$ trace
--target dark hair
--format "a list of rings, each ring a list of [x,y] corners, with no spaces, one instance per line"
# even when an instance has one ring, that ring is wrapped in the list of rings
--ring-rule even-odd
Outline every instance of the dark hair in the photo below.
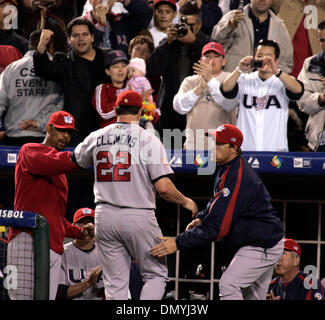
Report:
[[[92,23],[88,20],[84,18],[80,18],[78,17],[69,22],[66,29],[67,35],[69,37],[70,37],[72,32],[72,28],[77,25],[84,25],[88,26],[89,31],[91,34],[92,36],[94,33],[94,27]]]
[[[201,11],[197,6],[196,1],[192,0],[192,1],[187,2],[183,5],[180,7],[179,12],[182,15],[196,15],[200,21],[202,20],[201,17]]]
[[[140,44],[148,44],[149,49],[150,51],[150,55],[154,50],[154,44],[153,40],[149,36],[143,35],[138,35],[131,40],[129,44],[128,51],[129,55],[131,56],[132,51],[135,45]]]
[[[321,22],[318,24],[318,30],[322,31],[323,30],[325,29],[325,20]]]
[[[116,109],[116,114],[119,115],[128,115],[126,114],[137,115],[139,113],[140,109],[139,107],[135,106],[117,106]]]
[[[29,49],[31,50],[35,50],[37,48],[40,38],[42,31],[42,30],[38,29],[40,30],[35,30],[30,34],[29,39]],[[53,38],[52,36],[51,39]]]
[[[278,43],[274,40],[270,40],[264,39],[266,40],[261,39],[257,44],[254,51],[254,57],[259,46],[266,46],[274,48],[275,56],[275,57],[277,60],[280,56],[280,49]]]

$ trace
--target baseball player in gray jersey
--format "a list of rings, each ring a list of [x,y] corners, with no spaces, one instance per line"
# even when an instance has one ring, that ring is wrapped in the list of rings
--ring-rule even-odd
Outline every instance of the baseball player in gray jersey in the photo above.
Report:
[[[62,256],[60,280],[56,297],[57,300],[67,299],[82,300],[96,300],[103,299],[103,290],[104,285],[101,277],[102,269],[100,265],[97,249],[94,239],[88,239],[84,240],[76,239],[75,240],[64,245],[64,252]],[[73,219],[73,223],[81,228],[88,223],[93,223],[95,212],[89,208],[80,208],[75,213]]]
[[[142,99],[141,95],[134,91],[128,90],[119,94],[116,101],[117,122],[92,133],[81,143],[75,148],[72,158],[80,167],[87,168],[93,164],[95,176],[94,191],[96,205],[95,214],[95,234],[102,268],[106,299],[126,300],[128,296],[129,279],[131,260],[131,256],[137,260],[144,284],[141,293],[140,300],[156,300],[161,299],[164,293],[168,273],[166,258],[155,258],[150,255],[150,248],[160,242],[156,237],[162,235],[155,216],[155,196],[157,191],[161,197],[168,201],[178,204],[191,211],[193,216],[198,211],[195,203],[178,191],[168,176],[173,173],[168,163],[165,150],[159,139],[150,132],[137,125],[141,117]]]

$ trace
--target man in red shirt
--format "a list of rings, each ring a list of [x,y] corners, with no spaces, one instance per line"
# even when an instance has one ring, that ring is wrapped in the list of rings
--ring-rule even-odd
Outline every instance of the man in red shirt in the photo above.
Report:
[[[58,111],[52,114],[46,128],[46,137],[42,144],[38,143],[26,143],[20,150],[15,169],[15,193],[14,206],[15,210],[24,210],[39,213],[48,220],[50,243],[50,300],[55,299],[59,279],[61,263],[61,256],[64,251],[63,247],[64,237],[77,238],[88,238],[93,236],[94,224],[87,224],[82,229],[69,223],[65,217],[68,193],[68,185],[65,173],[78,167],[70,159],[71,151],[61,152],[69,143],[72,131],[75,131],[75,120],[72,115],[64,111]],[[30,232],[21,228],[12,228],[9,233],[8,256],[8,265],[13,265],[17,267],[18,282],[17,289],[9,289],[9,295],[12,300],[28,300],[33,299],[34,273],[33,250],[33,240]]]

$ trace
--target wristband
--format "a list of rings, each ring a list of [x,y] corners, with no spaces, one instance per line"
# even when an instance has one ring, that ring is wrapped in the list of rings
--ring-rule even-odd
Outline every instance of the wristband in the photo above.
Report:
[[[281,75],[283,71],[281,70],[283,69],[278,69],[280,70],[278,74],[276,74],[276,78],[277,76],[279,78]]]
[[[240,70],[238,66],[237,66],[235,70],[236,70],[241,74],[245,73],[241,70]]]

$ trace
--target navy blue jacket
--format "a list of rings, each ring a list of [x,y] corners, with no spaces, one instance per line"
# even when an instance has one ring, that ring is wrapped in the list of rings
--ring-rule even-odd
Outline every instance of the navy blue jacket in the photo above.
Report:
[[[313,289],[311,284],[305,288],[305,278],[308,275],[300,271],[292,281],[286,284],[282,283],[280,277],[277,277],[271,281],[268,293],[272,290],[275,296],[280,296],[280,300],[324,300],[324,289],[321,284],[319,280],[317,280],[317,288]]]
[[[245,159],[237,157],[226,164],[217,167],[215,179],[214,196],[212,197],[204,210],[198,213],[197,217],[203,221],[201,225],[181,234],[176,237],[177,249],[183,249],[197,247],[205,245],[215,240],[222,239],[224,243],[229,249],[236,250],[245,246],[258,246],[266,249],[274,246],[284,235],[282,223],[271,203],[271,198],[262,181]]]

